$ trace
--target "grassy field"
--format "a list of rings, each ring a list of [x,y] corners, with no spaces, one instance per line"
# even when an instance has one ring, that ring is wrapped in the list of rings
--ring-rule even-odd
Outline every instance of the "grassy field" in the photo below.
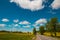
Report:
[[[49,32],[45,32],[44,35],[49,36],[51,36],[51,33]],[[58,36],[60,36],[60,32],[56,32],[56,36],[60,37]],[[53,35],[54,35],[54,34],[53,33]]]
[[[0,40],[32,40],[33,36],[32,34],[22,33],[12,33],[0,32]]]
[[[60,32],[56,32],[56,37],[53,38],[56,38],[58,40],[60,40]],[[47,36],[51,36],[51,33],[49,32],[45,32],[44,35]],[[53,35],[54,37],[54,34]]]

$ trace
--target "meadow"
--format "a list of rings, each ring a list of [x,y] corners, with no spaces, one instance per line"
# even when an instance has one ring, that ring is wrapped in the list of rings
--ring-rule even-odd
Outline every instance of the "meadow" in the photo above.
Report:
[[[32,34],[24,33],[10,33],[4,32],[0,32],[0,40],[32,40],[33,36]]]
[[[51,33],[49,32],[45,32],[44,35],[47,36],[51,36]],[[56,32],[56,36],[56,37],[60,37],[60,32]],[[53,36],[55,36],[54,34],[53,34],[52,32]]]
[[[53,38],[56,38],[58,40],[60,40],[60,32],[56,32],[56,37],[55,36],[53,33]],[[51,38],[51,33],[49,32],[45,32],[44,35],[46,36],[50,36]]]

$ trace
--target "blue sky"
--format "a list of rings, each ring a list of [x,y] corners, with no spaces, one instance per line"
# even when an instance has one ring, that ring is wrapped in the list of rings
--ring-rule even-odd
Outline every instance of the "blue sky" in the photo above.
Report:
[[[36,4],[35,6],[34,5],[31,6],[31,4],[25,4],[26,6],[22,5],[23,4],[23,1],[19,2],[17,0],[16,1],[12,1],[12,0],[0,0],[0,30],[7,30],[7,31],[30,31],[31,32],[33,30],[34,27],[38,28],[38,26],[43,25],[47,22],[47,20],[49,20],[50,18],[52,18],[52,17],[57,17],[58,18],[58,20],[60,22],[60,4],[59,4],[60,2],[58,2],[59,0],[56,1],[56,0],[53,1],[53,0],[45,0],[45,1],[40,0],[40,2],[38,2],[39,0],[37,1],[38,3]],[[30,1],[30,3],[33,1]],[[34,2],[32,4],[35,4]],[[26,1],[28,1],[26,0]],[[39,3],[41,3],[39,4]],[[28,5],[30,5],[28,6]],[[38,6],[36,7],[36,6]],[[44,7],[42,8],[42,7]],[[14,21],[14,20],[16,20]],[[58,3],[57,3],[58,2]],[[22,4],[21,4],[22,3]],[[57,3],[57,4],[56,3]],[[38,5],[37,4],[38,4]],[[21,5],[22,5],[22,6]],[[40,6],[39,6],[40,5]],[[42,21],[41,21],[42,20]]]

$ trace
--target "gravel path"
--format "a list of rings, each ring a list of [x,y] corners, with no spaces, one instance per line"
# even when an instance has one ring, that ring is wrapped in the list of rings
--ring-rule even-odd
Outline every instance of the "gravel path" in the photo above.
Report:
[[[40,35],[37,34],[36,36],[36,40],[41,40]]]
[[[45,36],[37,34],[36,36],[36,40],[57,40],[57,39],[50,37]]]

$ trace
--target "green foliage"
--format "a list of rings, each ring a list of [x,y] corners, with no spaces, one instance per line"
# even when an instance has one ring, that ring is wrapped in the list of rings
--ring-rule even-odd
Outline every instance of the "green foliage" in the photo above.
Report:
[[[42,36],[44,32],[45,32],[44,27],[45,26],[40,26],[39,31],[41,34]]]
[[[57,18],[51,18],[51,20],[49,22],[48,20],[47,27],[46,26],[47,30],[51,32],[51,36],[52,35],[52,31],[55,35],[56,37],[56,29],[58,22]]]
[[[36,35],[36,28],[33,29],[33,34]]]
[[[32,40],[33,36],[34,35],[30,35],[26,33],[27,34],[23,33],[10,33],[4,32],[0,32],[0,40]]]
[[[60,32],[60,24],[59,22],[56,28],[56,31],[59,32]]]
[[[51,26],[49,20],[46,25],[46,31],[49,32],[51,31]]]

